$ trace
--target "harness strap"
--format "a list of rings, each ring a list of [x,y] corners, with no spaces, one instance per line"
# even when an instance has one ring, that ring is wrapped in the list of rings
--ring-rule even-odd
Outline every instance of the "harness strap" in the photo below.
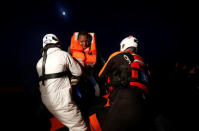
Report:
[[[43,55],[42,68],[42,77],[44,78],[41,78],[43,86],[44,85],[45,85],[44,81],[46,80],[45,67],[47,56],[47,50],[51,48],[57,48],[55,47],[59,48],[58,44],[50,44],[46,45],[43,49],[42,47],[41,53],[45,53]],[[51,74],[49,78],[53,79],[50,77],[54,77],[54,75],[51,76]]]
[[[42,82],[48,79],[60,78],[61,77],[65,76],[69,74],[69,71],[68,70],[64,72],[54,73],[50,74],[46,74],[42,76],[39,77],[39,81],[43,81]]]

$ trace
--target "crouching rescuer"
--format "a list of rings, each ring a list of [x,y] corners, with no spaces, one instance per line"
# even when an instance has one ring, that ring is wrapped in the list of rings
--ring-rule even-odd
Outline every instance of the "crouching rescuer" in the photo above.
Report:
[[[42,101],[49,111],[63,124],[67,127],[68,127],[70,131],[86,131],[87,127],[84,120],[83,119],[80,111],[72,99],[72,92],[71,83],[68,76],[69,72],[72,74],[73,78],[78,78],[82,73],[81,69],[78,63],[76,63],[70,55],[66,52],[61,50],[60,47],[60,42],[58,38],[53,34],[48,34],[43,37],[43,41],[42,58],[38,61],[37,66],[36,66],[39,77],[39,82]]]

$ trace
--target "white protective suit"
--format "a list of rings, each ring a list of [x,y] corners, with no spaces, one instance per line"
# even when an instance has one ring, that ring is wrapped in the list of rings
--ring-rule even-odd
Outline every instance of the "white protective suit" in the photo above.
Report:
[[[62,123],[69,128],[70,131],[86,131],[87,129],[86,125],[81,115],[81,113],[77,106],[75,104],[72,99],[72,90],[68,76],[65,76],[60,78],[49,79],[45,81],[45,86],[44,86],[40,80],[40,87],[41,97],[43,102],[49,111]],[[56,47],[57,48],[49,48],[47,51],[47,57],[45,67],[45,74],[49,74],[63,72],[69,69],[73,76],[80,76],[82,72],[80,67],[67,52],[63,51],[60,49]],[[37,66],[37,71],[40,77],[42,74],[42,64],[43,58],[42,58],[38,61]]]

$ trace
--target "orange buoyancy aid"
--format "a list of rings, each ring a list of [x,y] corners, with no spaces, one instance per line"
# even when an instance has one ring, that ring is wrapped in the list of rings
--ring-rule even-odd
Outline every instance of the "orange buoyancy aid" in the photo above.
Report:
[[[78,36],[79,32],[75,32],[71,38],[71,42],[70,49],[72,53],[72,57],[78,60],[79,61],[81,62],[79,63],[83,63],[87,65],[87,64],[91,63],[95,64],[96,62],[97,57],[96,54],[97,56],[96,44],[95,37],[95,33],[90,33],[88,34],[92,36],[92,39],[90,47],[86,48],[88,49],[83,50],[82,46],[78,43]]]

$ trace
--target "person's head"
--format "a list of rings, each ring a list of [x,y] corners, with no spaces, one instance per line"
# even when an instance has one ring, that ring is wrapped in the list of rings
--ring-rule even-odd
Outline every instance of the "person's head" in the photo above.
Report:
[[[138,41],[135,37],[131,36],[125,38],[121,41],[120,46],[120,51],[130,50],[131,51],[136,52],[137,50],[138,45]]]
[[[85,48],[89,47],[90,41],[91,43],[90,37],[88,33],[89,32],[84,31],[80,31],[78,35],[78,41],[80,45],[81,45],[83,49],[87,49]]]
[[[52,34],[46,34],[43,38],[43,48],[48,45],[52,44],[56,45],[60,45],[60,42],[56,35]]]

